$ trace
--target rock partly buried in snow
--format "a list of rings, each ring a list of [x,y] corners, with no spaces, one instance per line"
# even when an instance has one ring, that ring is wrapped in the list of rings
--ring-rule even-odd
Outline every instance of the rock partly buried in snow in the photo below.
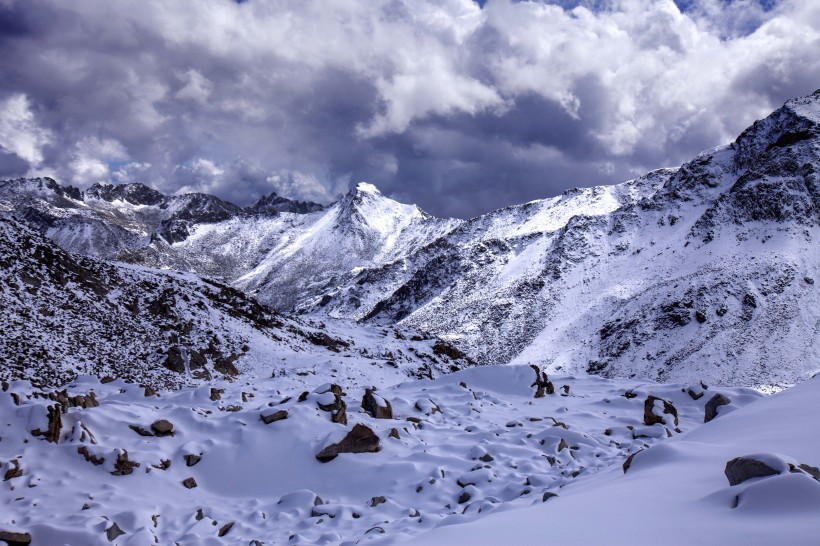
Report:
[[[9,546],[26,546],[30,544],[32,539],[30,533],[24,533],[0,530],[0,542],[5,542]]]
[[[554,387],[552,383],[548,378],[547,374],[544,372],[536,365],[529,366],[535,371],[536,377],[535,381],[531,385],[531,387],[536,387],[537,389],[534,395],[534,398],[544,397],[545,393],[549,395],[554,394]]]
[[[326,447],[315,456],[321,462],[328,462],[332,460],[342,453],[370,453],[379,451],[379,437],[367,426],[360,424],[356,424],[350,432],[338,443],[332,444]]]
[[[197,487],[197,483],[195,479],[193,477],[189,477],[182,481],[182,485],[188,489],[192,489]]]
[[[159,437],[164,436],[173,436],[174,432],[172,423],[164,419],[160,419],[151,424],[151,428],[155,435]]]
[[[343,399],[344,393],[341,387],[336,384],[330,384],[319,387],[313,392],[321,397],[328,399],[326,400],[320,400],[316,402],[320,409],[331,413],[331,421],[343,425],[347,425],[346,408],[346,404]]]
[[[260,416],[261,420],[267,425],[277,421],[283,420],[288,418],[288,412],[285,410],[280,410],[268,415],[262,414]]]
[[[126,533],[120,528],[115,521],[110,527],[106,529],[106,536],[109,542],[113,542],[115,540],[120,536]]]
[[[717,393],[708,401],[705,407],[704,423],[706,423],[718,416],[718,406],[727,405],[731,403],[730,399],[722,394]]]
[[[362,400],[361,407],[374,418],[379,419],[393,419],[393,413],[391,403],[374,392],[376,388],[367,388]]]
[[[752,478],[763,477],[781,474],[787,465],[777,456],[765,454],[760,454],[738,457],[727,462],[724,472],[731,486],[737,485]]]
[[[644,422],[648,427],[658,423],[666,425],[671,423],[667,423],[666,418],[661,415],[659,415],[655,412],[656,406],[656,402],[662,403],[662,414],[671,415],[672,417],[674,426],[678,427],[679,422],[677,410],[671,403],[661,398],[649,395],[645,401],[644,406]]]

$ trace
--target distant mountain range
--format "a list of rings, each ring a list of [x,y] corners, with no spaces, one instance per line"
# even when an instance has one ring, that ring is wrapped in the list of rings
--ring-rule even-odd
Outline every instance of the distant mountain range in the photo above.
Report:
[[[669,381],[704,381],[736,385],[787,385],[820,370],[820,197],[820,92],[791,101],[742,133],[733,143],[704,152],[679,168],[658,170],[619,185],[570,190],[558,197],[505,208],[468,220],[434,218],[415,206],[397,203],[364,182],[328,208],[271,195],[244,209],[205,193],[169,197],[141,184],[95,185],[83,192],[50,179],[22,179],[0,182],[0,209],[5,217],[31,226],[69,252],[153,268],[170,268],[218,279],[282,313],[304,313],[324,319],[351,319],[370,327],[398,325],[438,336],[479,363],[534,363],[556,370]]]

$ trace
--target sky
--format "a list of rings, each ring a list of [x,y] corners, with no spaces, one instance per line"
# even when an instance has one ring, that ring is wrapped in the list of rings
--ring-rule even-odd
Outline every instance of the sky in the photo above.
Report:
[[[567,0],[517,2],[510,0],[180,0],[0,0],[0,179],[43,175],[84,189],[95,182],[142,182],[169,194],[203,190],[243,206],[268,193],[328,204],[362,181],[373,183],[386,195],[439,216],[469,217],[508,205],[556,195],[568,188],[618,183],[655,168],[677,166],[702,150],[731,141],[746,127],[794,97],[820,89],[820,4],[815,0]]]

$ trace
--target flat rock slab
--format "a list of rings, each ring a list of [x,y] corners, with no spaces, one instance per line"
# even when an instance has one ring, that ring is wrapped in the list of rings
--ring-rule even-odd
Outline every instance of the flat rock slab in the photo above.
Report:
[[[320,462],[328,462],[334,459],[341,453],[364,453],[377,452],[379,449],[379,437],[367,426],[360,424],[356,424],[350,432],[338,443],[329,445],[322,450],[316,457]]]

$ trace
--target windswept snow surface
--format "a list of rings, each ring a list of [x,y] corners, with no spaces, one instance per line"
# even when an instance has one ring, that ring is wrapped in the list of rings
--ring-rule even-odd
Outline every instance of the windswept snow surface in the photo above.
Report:
[[[699,534],[698,542],[726,542],[726,536],[707,534],[691,517],[699,506],[716,522],[744,516],[745,492],[738,510],[728,508],[733,492],[721,478],[722,460],[751,451],[780,451],[816,465],[816,424],[809,422],[811,413],[791,405],[789,392],[769,401],[750,389],[720,389],[731,401],[713,422],[702,427],[705,403],[716,391],[696,385],[669,385],[588,377],[551,377],[556,392],[535,399],[534,370],[527,366],[489,366],[468,369],[434,380],[417,380],[388,387],[389,375],[383,375],[376,394],[392,406],[393,419],[374,419],[358,407],[364,391],[337,377],[345,392],[347,425],[331,422],[331,414],[319,406],[333,401],[325,378],[304,376],[299,383],[273,378],[213,385],[225,389],[216,401],[209,386],[154,395],[121,380],[104,384],[85,376],[66,386],[67,396],[95,394],[100,407],[68,407],[54,444],[30,431],[48,427],[47,407],[56,403],[23,381],[10,382],[0,394],[0,471],[10,477],[0,484],[0,529],[32,533],[33,544],[250,544],[350,544],[371,540],[399,541],[430,531],[419,539],[434,544],[509,543],[519,532],[538,543],[576,533],[612,539],[605,526],[595,535],[589,518],[621,513],[633,539],[636,529],[663,529],[663,521]],[[314,456],[326,446],[339,440],[357,424],[367,425],[381,440],[377,453],[345,453],[323,464]],[[786,537],[802,537],[817,524],[812,514],[773,509],[766,519]],[[661,414],[667,424],[644,424],[644,404],[650,394],[672,402],[680,419],[676,428],[671,414]],[[489,532],[454,523],[492,521],[495,511],[503,518],[520,518]],[[162,418],[173,423],[173,436],[150,436],[151,424]],[[633,471],[624,476],[620,466],[628,455],[653,445],[635,458]],[[809,402],[816,383],[798,391],[797,403]],[[287,418],[265,424],[260,417],[286,410]],[[109,542],[105,533],[115,525],[124,533]],[[674,439],[689,431],[702,432],[687,443]],[[110,474],[129,465],[123,459],[140,464],[124,475]],[[586,484],[603,484],[604,502]],[[627,502],[639,502],[642,512],[626,513]],[[669,497],[680,494],[674,487],[684,487],[686,494],[670,505]],[[763,494],[748,492],[749,502],[760,502]],[[573,519],[551,519],[555,509]],[[649,486],[668,477],[669,488]],[[545,492],[559,495],[542,505]],[[686,390],[706,394],[695,401]],[[556,525],[565,527],[566,533],[553,535]],[[595,508],[579,511],[592,498]],[[776,427],[775,443],[765,435]],[[713,453],[709,442],[724,444]],[[705,453],[702,462],[688,455]],[[201,457],[191,467],[189,455]],[[197,487],[182,485],[192,477]],[[630,501],[633,490],[642,496]]]
[[[820,466],[820,421],[816,418],[820,396],[820,379],[813,379],[735,411],[721,415],[716,420],[639,453],[626,473],[619,467],[614,466],[585,480],[578,480],[563,489],[559,497],[526,509],[493,514],[485,518],[463,516],[446,521],[433,531],[402,543],[418,545],[467,544],[475,545],[506,544],[530,545],[553,544],[616,544],[630,545],[649,537],[660,543],[672,545],[707,544],[816,544],[820,535],[820,481],[803,472],[788,470],[788,460],[815,467]],[[730,487],[724,472],[725,464],[734,458],[752,455],[782,472],[776,475],[754,478]]]

